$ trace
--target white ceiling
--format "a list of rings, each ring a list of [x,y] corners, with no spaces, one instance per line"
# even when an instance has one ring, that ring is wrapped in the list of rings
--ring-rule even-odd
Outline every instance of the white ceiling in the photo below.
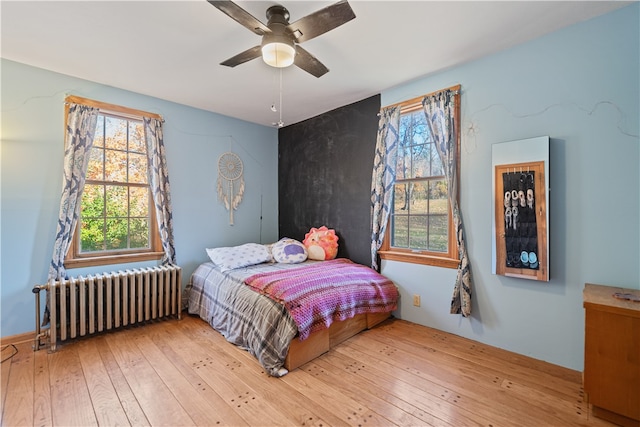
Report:
[[[270,108],[278,99],[279,72],[257,59],[232,68],[219,65],[223,60],[260,43],[260,38],[203,0],[161,1],[2,1],[0,5],[1,23],[1,56],[7,59],[272,127],[279,117]],[[629,4],[616,1],[373,1],[350,0],[356,19],[303,44],[304,48],[326,65],[331,71],[318,79],[296,67],[290,67],[282,71],[283,119],[286,126],[373,95],[392,87],[511,47],[572,24],[586,20]],[[330,1],[281,1],[289,11],[291,23],[334,2]],[[264,13],[273,1],[236,1],[239,5],[261,21],[266,22]]]

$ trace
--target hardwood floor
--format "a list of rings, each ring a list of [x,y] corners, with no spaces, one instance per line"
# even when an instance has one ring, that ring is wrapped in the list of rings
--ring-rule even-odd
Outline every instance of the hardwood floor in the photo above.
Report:
[[[18,353],[1,365],[2,426],[142,425],[261,426],[286,425],[313,426],[424,425],[443,426],[608,426],[612,425],[593,417],[583,395],[580,373],[397,319],[392,319],[343,343],[328,353],[281,378],[268,377],[249,353],[232,345],[200,319],[186,315],[181,321],[169,320],[62,344],[56,352],[32,351],[31,343],[17,344]],[[2,351],[3,360],[8,355],[10,348]]]

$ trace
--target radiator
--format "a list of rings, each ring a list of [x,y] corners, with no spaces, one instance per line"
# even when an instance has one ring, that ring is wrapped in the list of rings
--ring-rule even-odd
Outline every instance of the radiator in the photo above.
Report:
[[[158,267],[129,270],[93,275],[76,277],[59,281],[52,280],[48,284],[34,286],[33,291],[36,295],[36,339],[34,350],[38,349],[48,341],[50,345],[50,351],[55,351],[58,340],[62,341],[94,334],[148,321],[176,316],[180,320],[182,303],[181,280],[181,268],[177,266],[158,266]],[[43,332],[40,328],[40,297],[38,293],[46,289],[49,300],[49,329]]]

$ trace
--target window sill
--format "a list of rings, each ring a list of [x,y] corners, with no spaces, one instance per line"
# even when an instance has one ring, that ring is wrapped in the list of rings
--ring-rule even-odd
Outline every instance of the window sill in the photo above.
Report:
[[[164,254],[163,252],[144,252],[146,253],[126,254],[122,254],[107,256],[91,257],[87,257],[71,259],[66,259],[64,263],[66,269],[106,265],[120,264],[145,261],[156,260],[161,259]]]
[[[382,251],[377,251],[381,259],[427,265],[445,268],[457,269],[459,264],[459,260],[443,257],[439,257],[421,254],[411,253],[399,251],[387,250]]]

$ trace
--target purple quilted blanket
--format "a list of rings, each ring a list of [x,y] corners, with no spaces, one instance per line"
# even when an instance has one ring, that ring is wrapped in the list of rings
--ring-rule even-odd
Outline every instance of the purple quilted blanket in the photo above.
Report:
[[[244,281],[250,288],[283,304],[298,327],[299,339],[304,340],[313,332],[327,328],[335,321],[341,321],[363,313],[374,313],[394,311],[397,307],[398,291],[393,282],[370,268],[343,258],[340,258],[303,267],[281,271],[260,273],[249,277]]]

